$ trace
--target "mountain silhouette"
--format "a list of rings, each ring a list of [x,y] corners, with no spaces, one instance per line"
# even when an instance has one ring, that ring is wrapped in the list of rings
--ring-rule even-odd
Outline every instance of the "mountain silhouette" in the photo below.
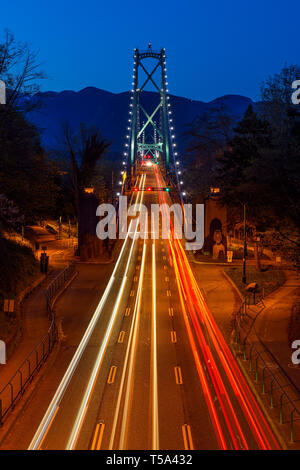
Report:
[[[39,106],[28,114],[28,119],[36,125],[40,131],[43,146],[48,150],[57,148],[62,144],[64,123],[68,122],[74,132],[78,131],[82,122],[89,126],[97,126],[104,137],[112,142],[111,151],[119,153],[123,152],[128,118],[130,92],[116,94],[93,87],[87,87],[77,92],[73,91],[51,92],[40,92],[31,99],[39,102]],[[170,101],[179,150],[184,150],[183,135],[196,117],[213,108],[221,108],[227,113],[239,120],[252,100],[246,97],[238,95],[225,95],[207,103],[178,96],[170,95]],[[149,109],[153,109],[157,103],[157,93],[143,91],[143,102]]]

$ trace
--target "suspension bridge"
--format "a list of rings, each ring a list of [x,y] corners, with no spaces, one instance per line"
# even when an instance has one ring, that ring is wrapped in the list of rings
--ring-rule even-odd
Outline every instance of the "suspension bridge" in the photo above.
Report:
[[[185,250],[181,240],[176,238],[172,227],[168,238],[161,238],[162,230],[167,221],[166,207],[173,203],[174,192],[163,191],[171,177],[177,195],[184,199],[186,195],[183,182],[180,178],[181,166],[176,143],[166,70],[166,50],[153,51],[150,44],[145,51],[134,50],[133,76],[122,164],[119,194],[127,194],[133,206],[159,204],[162,210],[158,239],[138,237],[138,223],[131,218],[126,237],[118,247],[113,271],[86,330],[56,391],[30,443],[29,449],[121,449],[172,449],[176,450],[211,449],[279,449],[278,441],[247,383],[206,302],[196,280],[189,255]],[[151,85],[154,90],[151,103],[145,99],[144,90]]]

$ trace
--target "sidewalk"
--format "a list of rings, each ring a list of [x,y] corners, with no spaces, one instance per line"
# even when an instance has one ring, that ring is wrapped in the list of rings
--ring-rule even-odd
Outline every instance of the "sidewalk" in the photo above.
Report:
[[[49,275],[23,302],[21,306],[21,338],[14,352],[5,365],[0,364],[0,391],[2,390],[26,358],[39,342],[46,333],[50,324],[46,309],[46,305],[45,292],[47,287],[57,274],[59,271],[55,268]]]
[[[291,360],[293,350],[289,341],[289,337],[288,332],[293,306],[300,297],[300,279],[297,279],[296,272],[286,271],[287,280],[281,287],[264,299],[265,308],[256,319],[254,326],[254,331],[258,337],[268,349],[280,365],[281,367],[294,383],[300,392],[300,365],[294,365]]]
[[[34,432],[37,428],[81,340],[110,278],[114,266],[113,262],[109,264],[78,264],[76,268],[79,274],[59,298],[55,305],[55,313],[59,336],[58,346],[45,365],[44,371],[32,383],[22,399],[10,414],[7,421],[0,431],[0,450],[18,449],[23,450],[27,449]]]
[[[233,284],[225,276],[221,267],[217,265],[197,264],[192,263],[193,271],[207,303],[227,343],[232,345],[235,351],[236,358],[248,381],[249,385],[268,419],[271,426],[283,448],[300,449],[300,420],[298,411],[292,412],[296,405],[298,410],[300,406],[300,365],[294,365],[291,361],[292,350],[288,337],[288,330],[293,306],[300,294],[300,281],[296,277],[296,273],[290,271],[286,272],[287,281],[282,286],[267,297],[256,306],[251,305],[243,322],[243,335],[239,348],[232,335],[234,327],[233,318],[238,311],[241,304],[241,298]],[[243,338],[247,335],[250,342],[243,353]]]
[[[259,313],[255,321],[251,337],[257,336],[255,341],[261,340],[297,387],[300,392],[300,365],[294,365],[291,361],[291,356],[293,351],[289,342],[288,332],[293,305],[300,297],[300,279],[297,279],[296,272],[290,271],[285,271],[287,280],[283,285],[264,299],[265,308]],[[223,272],[223,267],[217,264],[201,264],[192,262],[193,271],[207,303],[213,314],[227,342],[233,328],[232,323],[233,315],[238,311],[241,301],[237,291],[232,284],[228,281]]]

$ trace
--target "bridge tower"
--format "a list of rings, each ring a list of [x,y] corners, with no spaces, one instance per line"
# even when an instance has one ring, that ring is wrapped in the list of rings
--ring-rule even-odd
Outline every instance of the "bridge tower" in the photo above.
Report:
[[[127,163],[131,174],[135,173],[136,164],[144,155],[149,155],[158,162],[161,162],[168,171],[170,160],[170,141],[168,119],[168,104],[166,73],[166,57],[165,48],[158,51],[153,51],[150,42],[146,51],[134,50],[134,63],[131,101],[130,106],[130,138],[127,155],[128,159]],[[157,96],[150,100],[151,104],[149,103],[149,99],[144,99],[143,91],[151,83]]]

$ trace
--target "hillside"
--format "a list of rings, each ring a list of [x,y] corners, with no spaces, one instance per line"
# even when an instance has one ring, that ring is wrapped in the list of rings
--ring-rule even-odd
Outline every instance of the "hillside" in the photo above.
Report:
[[[101,131],[104,137],[113,142],[111,148],[112,152],[120,152],[123,148],[126,125],[127,125],[129,96],[128,92],[117,94],[92,87],[88,87],[78,92],[70,91],[40,93],[34,96],[33,100],[39,100],[39,107],[28,114],[28,118],[41,130],[42,142],[46,149],[56,148],[62,141],[62,131],[63,125],[67,120],[74,131],[79,129],[80,123],[85,123],[89,126],[96,125]],[[251,102],[249,98],[237,95],[227,95],[206,103],[172,95],[170,100],[172,108],[179,144],[179,148],[183,149],[183,141],[182,137],[188,126],[197,116],[212,108],[222,107],[230,114],[239,119]],[[143,96],[144,103],[149,103],[150,109],[157,103],[155,93],[144,91]]]

